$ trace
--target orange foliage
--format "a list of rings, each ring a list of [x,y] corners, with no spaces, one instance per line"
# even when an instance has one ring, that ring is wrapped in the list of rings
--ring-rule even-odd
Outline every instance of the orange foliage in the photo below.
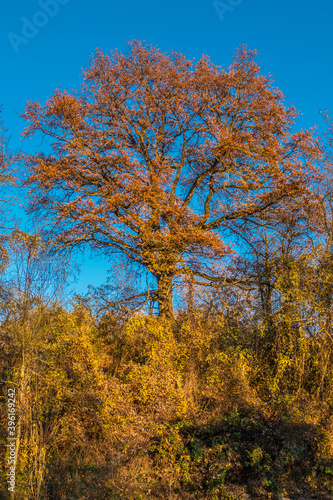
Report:
[[[52,139],[53,154],[40,154],[26,158],[31,172],[29,183],[34,194],[32,208],[48,213],[51,230],[58,246],[73,247],[88,243],[94,248],[112,252],[120,252],[149,271],[156,279],[159,287],[154,296],[159,304],[161,314],[172,315],[172,291],[174,278],[185,278],[197,283],[208,283],[216,278],[210,265],[232,251],[223,239],[221,229],[232,225],[239,220],[258,219],[270,209],[276,209],[290,199],[304,193],[314,174],[314,164],[320,153],[310,131],[290,133],[297,111],[284,106],[281,92],[274,88],[271,77],[262,76],[254,58],[256,53],[240,46],[229,69],[214,66],[207,56],[195,63],[176,53],[166,56],[153,47],[133,41],[127,55],[115,51],[108,56],[97,50],[85,74],[81,92],[57,92],[44,104],[29,102],[25,115],[29,123],[25,133],[26,138],[37,132]]]

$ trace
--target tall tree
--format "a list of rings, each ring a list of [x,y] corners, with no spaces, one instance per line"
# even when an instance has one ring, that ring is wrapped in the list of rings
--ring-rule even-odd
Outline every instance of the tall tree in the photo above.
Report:
[[[172,291],[176,278],[191,278],[193,282],[205,284],[219,279],[210,265],[232,251],[223,238],[222,231],[240,220],[258,221],[271,207],[277,208],[281,201],[303,194],[310,181],[318,151],[310,131],[290,133],[296,116],[296,110],[284,107],[282,93],[275,89],[270,76],[262,76],[253,51],[240,46],[229,69],[214,66],[207,56],[195,63],[176,53],[166,56],[153,47],[133,41],[127,54],[115,51],[109,56],[97,51],[84,75],[81,92],[56,91],[43,107],[39,102],[30,102],[24,115],[29,124],[24,135],[28,137],[38,132],[52,140],[52,153],[29,156],[26,161],[31,171],[29,183],[34,194],[31,209],[47,215],[50,233],[59,247],[72,248],[88,244],[99,252],[103,249],[110,255],[119,252],[151,273],[158,283],[154,295],[161,315],[172,316]]]
[[[7,249],[8,235],[8,231],[11,229],[8,225],[9,215],[8,217],[9,208],[9,204],[12,203],[14,198],[13,193],[8,194],[9,190],[8,191],[9,186],[14,184],[13,166],[18,156],[10,150],[9,145],[8,131],[1,117],[2,112],[2,108],[0,105],[0,276],[3,272],[8,264],[8,253]],[[0,280],[0,299],[6,295],[6,291]]]
[[[0,186],[13,182],[13,179],[11,173],[11,165],[14,159],[14,155],[10,152],[9,147],[9,140],[7,135],[8,131],[2,119],[1,118],[2,108],[0,105]]]

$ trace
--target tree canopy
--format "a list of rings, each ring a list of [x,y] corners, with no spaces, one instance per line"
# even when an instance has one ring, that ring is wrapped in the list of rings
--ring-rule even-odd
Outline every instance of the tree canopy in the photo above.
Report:
[[[26,156],[31,173],[28,183],[33,194],[31,209],[42,213],[46,219],[50,236],[59,248],[73,248],[88,245],[111,256],[118,252],[147,270],[155,279],[157,285],[152,297],[158,302],[160,315],[172,316],[172,290],[176,279],[186,279],[198,284],[209,284],[221,279],[213,265],[233,251],[223,231],[242,221],[256,223],[273,210],[275,218],[279,216],[279,207],[298,197],[303,196],[313,179],[319,149],[310,131],[292,132],[297,113],[294,108],[285,106],[281,92],[274,87],[271,76],[263,76],[255,59],[255,53],[242,46],[236,52],[232,65],[226,69],[216,66],[205,55],[196,63],[175,52],[167,56],[154,47],[133,41],[125,54],[114,51],[109,56],[97,49],[85,74],[80,92],[56,90],[47,103],[29,102],[25,115],[28,125],[25,133],[27,137],[37,133],[51,140],[52,152]]]

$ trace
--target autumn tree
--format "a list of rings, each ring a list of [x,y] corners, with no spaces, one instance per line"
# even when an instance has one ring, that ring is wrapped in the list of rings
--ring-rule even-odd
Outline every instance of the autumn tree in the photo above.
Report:
[[[1,276],[8,264],[8,251],[7,247],[9,231],[11,230],[12,221],[8,214],[9,210],[9,205],[14,199],[13,193],[8,190],[9,186],[14,184],[13,166],[18,156],[10,150],[9,145],[8,131],[1,117],[2,113],[2,108],[0,105],[0,274]],[[0,280],[0,300],[4,299],[7,292],[2,282]]]
[[[2,108],[0,105],[0,186],[4,186],[13,182],[12,169],[11,167],[15,157],[13,153],[10,151],[9,146],[8,131],[5,125],[3,120],[1,118]]]
[[[49,234],[57,248],[78,248],[87,244],[99,252],[105,251],[110,257],[120,253],[149,272],[157,285],[152,295],[159,306],[160,315],[173,316],[172,295],[176,280],[189,279],[195,284],[208,284],[223,279],[213,271],[214,263],[231,252],[223,232],[240,219],[255,223],[270,209],[304,193],[310,183],[317,154],[316,144],[310,131],[291,132],[297,113],[293,107],[285,108],[282,94],[274,87],[271,76],[262,76],[253,51],[240,46],[229,69],[217,67],[205,56],[195,63],[176,53],[167,56],[155,48],[133,41],[125,54],[114,51],[109,56],[97,50],[84,74],[84,81],[80,92],[56,91],[46,103],[30,102],[24,116],[28,122],[25,137],[38,133],[49,139],[53,151],[26,157],[31,173],[29,181],[32,197],[31,209],[46,218]]]

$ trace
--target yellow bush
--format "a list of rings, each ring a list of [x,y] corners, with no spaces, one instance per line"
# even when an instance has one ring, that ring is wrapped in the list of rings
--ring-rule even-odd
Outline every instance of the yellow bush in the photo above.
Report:
[[[140,407],[140,411],[152,411],[160,415],[177,417],[186,414],[188,404],[182,387],[183,379],[183,374],[177,363],[179,347],[174,337],[171,326],[165,319],[138,317],[132,319],[125,330],[127,361],[124,373],[124,381],[129,384],[134,400]]]
[[[218,352],[208,356],[206,360],[208,364],[202,394],[209,407],[222,407],[226,410],[235,410],[241,406],[256,404],[257,400],[255,391],[250,385],[250,376],[251,368],[248,356],[241,352],[232,352],[228,353],[222,352]]]

